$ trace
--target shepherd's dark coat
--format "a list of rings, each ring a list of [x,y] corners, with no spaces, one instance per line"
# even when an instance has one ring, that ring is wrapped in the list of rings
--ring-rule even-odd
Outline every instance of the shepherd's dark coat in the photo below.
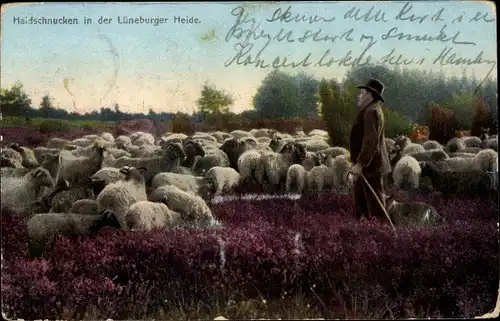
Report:
[[[383,206],[385,206],[385,196],[382,178],[391,172],[390,162],[385,143],[385,134],[384,136],[385,122],[384,115],[382,110],[378,104],[374,103],[361,109],[351,130],[350,141],[350,155],[353,165],[357,163],[363,166],[362,173],[375,191]],[[383,212],[373,194],[362,178],[363,177],[359,177],[354,184],[354,192],[355,212],[357,217],[373,215],[382,218],[386,217]]]

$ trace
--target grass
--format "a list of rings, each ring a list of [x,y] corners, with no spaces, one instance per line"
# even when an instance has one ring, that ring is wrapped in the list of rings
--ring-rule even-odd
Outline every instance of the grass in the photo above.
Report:
[[[36,118],[32,118],[28,123],[24,117],[7,116],[2,118],[0,122],[0,127],[5,128],[18,127],[22,127],[26,126],[30,127],[39,128],[48,121],[51,122],[57,122],[63,124],[67,124],[73,128],[94,127],[100,127],[114,125],[116,122],[107,122],[91,120],[64,120],[56,119]]]

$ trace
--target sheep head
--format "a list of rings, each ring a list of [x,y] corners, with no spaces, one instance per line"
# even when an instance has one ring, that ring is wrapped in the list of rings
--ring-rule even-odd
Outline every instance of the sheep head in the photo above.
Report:
[[[274,151],[280,150],[284,144],[284,142],[282,138],[274,134],[268,146]]]
[[[105,142],[99,139],[94,143],[93,148],[94,150],[99,152],[101,153],[105,151],[106,150],[105,143]]]
[[[228,139],[218,148],[227,154],[228,155],[230,155],[233,150],[237,148],[240,144],[240,142],[238,139],[234,138],[229,138],[231,139]]]
[[[62,191],[66,191],[69,190],[70,186],[69,182],[67,180],[63,179],[59,179],[56,183],[55,190],[57,193]]]
[[[168,159],[173,160],[179,159],[180,161],[184,161],[186,157],[186,154],[184,149],[181,143],[173,142],[169,142],[166,146],[165,148],[167,152],[167,155],[166,155]]]
[[[480,139],[484,141],[485,140],[489,138],[489,136],[490,128],[485,128],[481,127],[480,130],[481,131],[480,135]]]
[[[90,235],[97,233],[101,228],[106,227],[117,228],[117,229],[121,228],[121,226],[114,212],[110,210],[106,210],[100,214],[100,218],[89,230]]]
[[[292,150],[296,159],[296,163],[300,163],[306,159],[307,153],[307,148],[305,144],[301,143],[295,143],[293,146],[293,150]]]
[[[206,156],[205,155],[205,152],[201,145],[197,142],[192,140],[186,142],[184,147],[185,153],[189,156],[193,157],[198,155],[202,157]]]
[[[324,153],[320,152],[314,154],[315,160],[315,165],[313,166],[320,166],[322,164],[326,164],[328,155]]]
[[[4,156],[3,155],[1,156],[0,165],[2,167],[16,167],[12,159]]]
[[[30,175],[39,182],[40,186],[45,186],[53,188],[54,184],[53,180],[49,172],[45,169],[41,167],[36,168],[30,172]]]
[[[11,143],[9,146],[9,147],[17,152],[21,153],[22,151],[22,150],[21,146],[17,143]]]
[[[136,181],[143,181],[144,179],[144,174],[147,170],[146,168],[142,167],[137,168],[128,166],[125,166],[121,168],[119,172],[125,175],[125,180],[127,180],[127,181],[132,179]]]
[[[279,152],[280,153],[284,154],[285,153],[292,153],[294,151],[294,147],[295,149],[294,143],[290,142],[286,142],[281,148]]]

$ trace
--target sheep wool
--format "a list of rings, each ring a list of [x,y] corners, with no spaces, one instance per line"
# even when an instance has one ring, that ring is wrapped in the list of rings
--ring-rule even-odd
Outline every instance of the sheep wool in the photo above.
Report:
[[[211,168],[207,172],[205,176],[205,180],[208,181],[215,191],[216,195],[223,192],[228,192],[234,188],[237,187],[240,181],[240,174],[234,169],[230,167],[222,167],[216,166]]]
[[[43,168],[39,167],[30,171],[21,177],[11,176],[2,176],[1,183],[1,209],[8,209],[22,215],[28,215],[31,211],[32,204],[42,196],[43,187],[54,188],[54,182],[49,172]]]
[[[79,214],[96,215],[100,214],[98,208],[98,204],[96,200],[90,199],[80,199],[73,203],[69,211],[71,213]]]
[[[419,185],[419,181],[421,172],[421,168],[419,163],[413,156],[405,155],[397,162],[393,171],[393,177],[394,185],[399,188],[404,189],[409,188],[418,189]]]
[[[349,172],[352,165],[348,155],[339,155],[333,159],[332,163],[331,168],[333,168],[333,182],[336,189],[340,191],[344,191],[348,189],[352,184],[352,179],[348,175]],[[327,164],[328,166],[328,161]]]
[[[180,214],[170,210],[164,203],[145,201],[139,201],[130,206],[130,207],[126,214],[127,227],[132,230],[142,230],[146,231],[170,229],[179,224],[180,218]]]
[[[4,158],[9,160],[12,165],[12,167],[19,168],[23,167],[22,162],[23,164],[23,158],[21,154],[15,150],[11,148],[6,148],[1,150],[2,159]]]
[[[446,145],[446,150],[449,152],[457,152],[463,150],[467,147],[464,142],[464,140],[465,139],[456,137],[451,139],[450,139]]]
[[[156,174],[151,183],[151,188],[155,189],[161,186],[168,185],[173,185],[184,191],[196,194],[200,193],[204,184],[204,181],[203,177],[196,177],[191,175],[175,173],[171,172],[164,172]]]
[[[120,170],[126,176],[125,180],[116,182],[105,186],[101,192],[97,197],[97,201],[100,214],[107,211],[114,213],[122,229],[126,229],[125,215],[130,206],[136,202],[148,200],[147,199],[144,177],[141,172],[143,170],[133,167],[124,167]]]
[[[412,143],[410,143],[406,145],[402,151],[402,155],[404,156],[410,154],[420,153],[424,153],[425,152],[425,148],[420,144]]]
[[[423,202],[399,202],[395,200],[387,201],[387,212],[392,221],[395,226],[400,227],[418,228],[427,227],[435,227],[445,223],[445,220],[440,216],[435,208]]]
[[[91,155],[88,156],[76,157],[68,151],[62,151],[59,156],[59,165],[56,180],[64,179],[68,181],[71,186],[88,183],[89,177],[99,170],[101,167],[104,156],[103,154],[105,149],[99,140],[93,146]]]
[[[468,157],[452,157],[454,158],[445,159],[444,162],[446,162],[449,166],[451,170],[461,172],[466,172],[474,169],[475,164],[474,159],[475,161],[475,156],[474,158]]]
[[[288,194],[292,191],[296,191],[298,193],[302,193],[305,189],[308,183],[308,172],[302,165],[298,164],[293,164],[288,168],[286,176],[286,185],[285,189]]]
[[[11,144],[11,148],[18,152],[21,155],[22,159],[22,166],[26,167],[27,168],[35,168],[40,166],[39,162],[38,161],[35,156],[34,152],[30,149],[26,147],[22,146],[20,146],[17,144]]]
[[[442,149],[444,148],[440,143],[434,140],[429,140],[422,143],[422,145],[425,150],[429,150]]]
[[[443,150],[441,149],[436,149],[432,150],[426,150],[423,152],[411,153],[407,155],[414,157],[417,161],[439,161],[444,160],[449,158],[448,154]]]
[[[334,186],[334,175],[333,168],[322,164],[318,166],[314,166],[308,174],[307,177],[307,186],[309,191],[314,193],[319,194],[326,189]]]
[[[167,185],[156,188],[149,196],[149,201],[156,202],[162,202],[168,206],[168,208],[180,214],[182,220],[192,223],[199,226],[215,221],[210,209],[204,200],[199,196],[183,191],[177,187],[172,185]]]
[[[482,150],[474,156],[473,163],[473,168],[476,170],[484,171],[493,172],[497,170],[498,155],[497,152],[492,149],[486,149]]]
[[[480,148],[481,146],[482,141],[479,137],[475,136],[468,136],[470,137],[465,137],[464,136],[463,141],[466,147],[476,147]]]
[[[37,214],[27,221],[28,246],[30,257],[36,257],[41,255],[46,250],[53,246],[56,235],[66,236],[85,235],[90,235],[96,233],[101,227],[108,226],[115,228],[119,228],[119,224],[113,215],[87,215],[60,213],[44,213]]]
[[[237,163],[238,165],[238,171],[240,174],[242,182],[249,182],[255,179],[255,170],[260,159],[262,155],[256,150],[249,150],[242,154],[239,158]]]

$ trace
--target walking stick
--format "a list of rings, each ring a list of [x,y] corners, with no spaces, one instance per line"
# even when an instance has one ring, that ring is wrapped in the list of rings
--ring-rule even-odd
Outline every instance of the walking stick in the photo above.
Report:
[[[365,177],[361,172],[360,174],[362,178],[369,188],[376,200],[379,205],[383,211],[391,226],[396,236],[397,236],[397,234],[396,229],[391,220],[386,210],[381,201],[374,190],[369,183]]]

